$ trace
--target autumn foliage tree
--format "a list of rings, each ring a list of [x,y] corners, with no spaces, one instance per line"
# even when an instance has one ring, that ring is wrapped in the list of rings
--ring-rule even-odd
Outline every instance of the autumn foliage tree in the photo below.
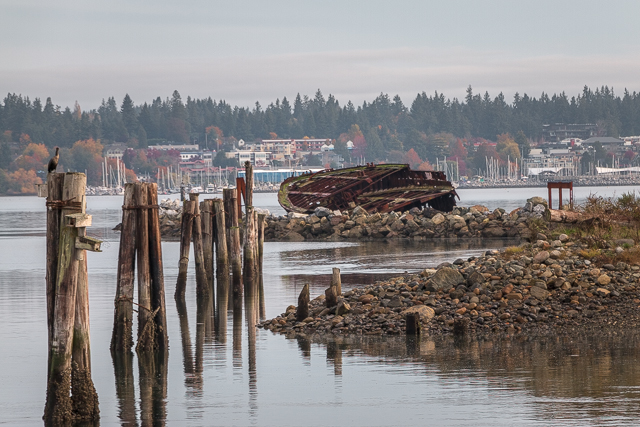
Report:
[[[88,185],[102,185],[102,169],[101,164],[103,160],[102,154],[103,150],[102,144],[97,140],[91,139],[77,141],[68,152],[65,156],[60,155],[60,162],[68,168],[78,172],[86,172]]]

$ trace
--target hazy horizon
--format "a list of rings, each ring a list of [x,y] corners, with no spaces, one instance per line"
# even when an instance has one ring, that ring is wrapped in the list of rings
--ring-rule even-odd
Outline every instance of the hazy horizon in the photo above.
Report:
[[[223,99],[232,105],[251,107],[258,101],[264,106],[285,96],[292,101],[297,93],[312,96],[319,88],[325,96],[332,93],[341,104],[371,101],[381,93],[400,96],[407,105],[420,93],[442,93],[448,98],[463,98],[469,84],[476,93],[503,94],[510,103],[516,91],[538,97],[543,92],[577,95],[585,85],[594,88],[607,85],[621,95],[625,88],[639,92],[640,38],[634,36],[635,20],[640,14],[640,1],[618,1],[608,8],[593,0],[556,2],[462,1],[440,2],[402,1],[391,4],[383,1],[310,3],[280,0],[267,2],[239,1],[232,4],[198,0],[185,4],[170,1],[129,3],[119,0],[102,5],[70,0],[55,2],[6,0],[0,7],[0,55],[0,92],[44,99],[50,96],[56,105],[73,107],[76,100],[84,110],[97,108],[103,99],[113,95],[119,104],[127,92],[137,105],[168,97],[177,89],[183,97]]]

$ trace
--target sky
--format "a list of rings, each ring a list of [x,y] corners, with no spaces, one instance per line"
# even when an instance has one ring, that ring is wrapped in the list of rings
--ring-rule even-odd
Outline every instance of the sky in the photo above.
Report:
[[[607,84],[621,96],[624,90],[640,92],[640,1],[636,0],[552,0],[398,0],[392,1],[365,0],[261,0],[255,1],[177,0],[1,0],[0,5],[0,97],[13,93],[44,100],[49,96],[56,105],[73,107],[77,100],[83,110],[95,109],[110,95],[120,104],[127,92],[137,105],[170,96],[177,89],[185,101],[187,97],[224,100],[232,105],[253,107],[257,100],[263,107],[285,96],[292,101],[297,94],[313,96],[319,88],[326,97],[332,93],[341,104],[369,102],[381,93],[399,96],[409,106],[418,93],[442,93],[448,98],[463,98],[469,85],[475,93],[488,92],[493,98],[502,92],[509,103],[516,92],[533,96],[565,92],[569,96],[578,95],[586,84],[593,89]]]

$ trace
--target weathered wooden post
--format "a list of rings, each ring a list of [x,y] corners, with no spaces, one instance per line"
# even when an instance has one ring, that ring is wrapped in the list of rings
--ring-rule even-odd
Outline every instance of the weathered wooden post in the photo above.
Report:
[[[213,199],[202,200],[200,204],[200,211],[202,228],[203,244],[203,254],[208,287],[213,294],[213,242],[214,238],[213,233]]]
[[[228,249],[232,275],[232,286],[233,300],[240,299],[240,308],[242,305],[241,297],[243,292],[242,271],[240,232],[238,219],[237,196],[235,189],[223,189],[223,196],[225,203],[225,210],[227,213],[226,221],[227,219],[226,228],[228,233],[227,238]]]
[[[215,218],[215,241],[216,249],[215,253],[216,257],[217,306],[216,314],[217,320],[216,332],[219,341],[223,341],[226,337],[226,328],[229,288],[229,266],[225,226],[225,213],[223,200],[219,199],[213,199],[213,207]]]
[[[60,235],[57,255],[47,253],[57,258],[56,280],[53,295],[51,332],[49,345],[47,397],[44,416],[45,422],[62,423],[77,421],[94,420],[99,417],[98,400],[91,377],[90,358],[88,288],[85,250],[100,251],[100,241],[85,235],[85,227],[91,225],[91,216],[84,214],[86,177],[83,173],[66,173],[64,177],[64,182],[59,205],[62,209],[59,230]],[[56,183],[52,183],[52,198],[56,196]],[[47,266],[52,262],[48,259]]]
[[[420,335],[420,315],[415,312],[410,312],[405,315],[406,327],[406,335],[412,336],[416,336]]]
[[[161,351],[168,350],[168,338],[165,296],[162,253],[160,225],[158,207],[157,194],[157,183],[147,183],[149,210],[149,253],[151,288],[151,305],[152,309],[155,314],[155,346]]]
[[[260,320],[264,319],[266,315],[265,299],[264,290],[263,271],[264,249],[264,233],[266,218],[266,214],[258,214],[258,265],[259,287],[258,293],[259,312],[259,316]]]
[[[180,253],[179,270],[174,298],[184,298],[186,287],[187,274],[189,258],[189,253],[191,241],[192,228],[195,210],[194,202],[190,201],[185,201],[183,204],[183,208],[181,228]]]
[[[296,312],[296,321],[301,322],[309,316],[309,307],[310,297],[309,284],[305,284],[299,296],[298,301],[298,306]]]
[[[136,351],[148,351],[154,349],[154,340],[155,336],[154,323],[154,315],[151,304],[151,286],[149,258],[149,251],[148,202],[148,192],[142,183],[137,183],[134,188],[134,198],[138,207],[137,218],[136,248],[137,256],[138,301],[138,338],[136,347]]]
[[[245,213],[249,213],[246,209],[248,207],[253,206],[253,194],[254,182],[253,167],[250,161],[246,161],[244,165],[245,167],[245,178],[246,182],[245,186]]]
[[[243,271],[244,291],[247,292],[251,286],[251,288],[257,288],[257,271],[256,267],[257,243],[257,224],[255,218],[256,214],[253,206],[246,206],[244,241]]]
[[[341,287],[341,280],[340,269],[334,267],[332,270],[332,279],[331,284],[336,287],[336,292],[338,297],[342,296]]]
[[[114,325],[111,343],[111,351],[120,352],[130,350],[133,345],[132,330],[135,269],[135,247],[136,225],[136,214],[133,183],[126,183],[125,188],[120,241],[117,276],[117,286],[115,299],[114,320]]]
[[[330,287],[325,290],[325,297],[326,307],[329,308],[337,306],[338,302],[338,299],[337,290],[336,286],[332,284]]]
[[[47,317],[49,344],[51,344],[53,333],[53,319],[55,299],[55,292],[57,276],[59,240],[59,234],[61,223],[61,211],[62,195],[65,173],[49,173],[47,180],[47,200],[46,204],[47,208],[47,249],[46,282],[47,312]]]
[[[202,230],[202,224],[200,216],[200,208],[198,200],[200,194],[194,193],[190,193],[190,199],[194,204],[195,214],[193,224],[193,245],[195,262],[196,276],[196,292],[198,296],[205,295],[208,291],[207,283],[208,284],[205,265]]]

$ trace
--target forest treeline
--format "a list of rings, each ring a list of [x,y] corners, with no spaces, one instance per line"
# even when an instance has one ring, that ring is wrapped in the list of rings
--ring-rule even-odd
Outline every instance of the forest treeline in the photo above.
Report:
[[[50,152],[53,147],[72,148],[77,141],[98,141],[103,146],[113,142],[121,142],[134,149],[169,141],[177,143],[195,143],[212,148],[229,148],[230,142],[241,139],[248,142],[258,139],[289,138],[325,138],[337,140],[338,145],[348,139],[354,141],[359,156],[367,161],[393,161],[410,152],[422,160],[431,162],[452,155],[456,148],[456,141],[462,138],[466,156],[472,157],[468,142],[480,140],[499,141],[499,136],[511,135],[518,145],[519,153],[526,154],[528,142],[540,140],[543,123],[596,123],[601,136],[640,135],[640,93],[624,90],[622,96],[616,95],[613,89],[605,86],[593,90],[585,86],[582,93],[569,97],[566,93],[549,95],[544,93],[537,97],[517,93],[509,103],[501,93],[494,97],[487,93],[477,93],[469,86],[464,100],[447,98],[443,93],[419,93],[408,106],[398,97],[381,94],[373,100],[356,106],[349,101],[342,106],[331,94],[325,97],[319,89],[313,97],[297,95],[292,101],[284,97],[264,106],[257,102],[251,108],[232,106],[223,100],[182,98],[178,91],[163,100],[159,97],[150,103],[136,104],[127,94],[121,102],[110,96],[96,109],[83,110],[77,103],[73,108],[56,106],[49,97],[45,102],[15,94],[8,94],[0,107],[0,169],[11,170],[10,163],[24,151],[30,143],[44,145]]]

